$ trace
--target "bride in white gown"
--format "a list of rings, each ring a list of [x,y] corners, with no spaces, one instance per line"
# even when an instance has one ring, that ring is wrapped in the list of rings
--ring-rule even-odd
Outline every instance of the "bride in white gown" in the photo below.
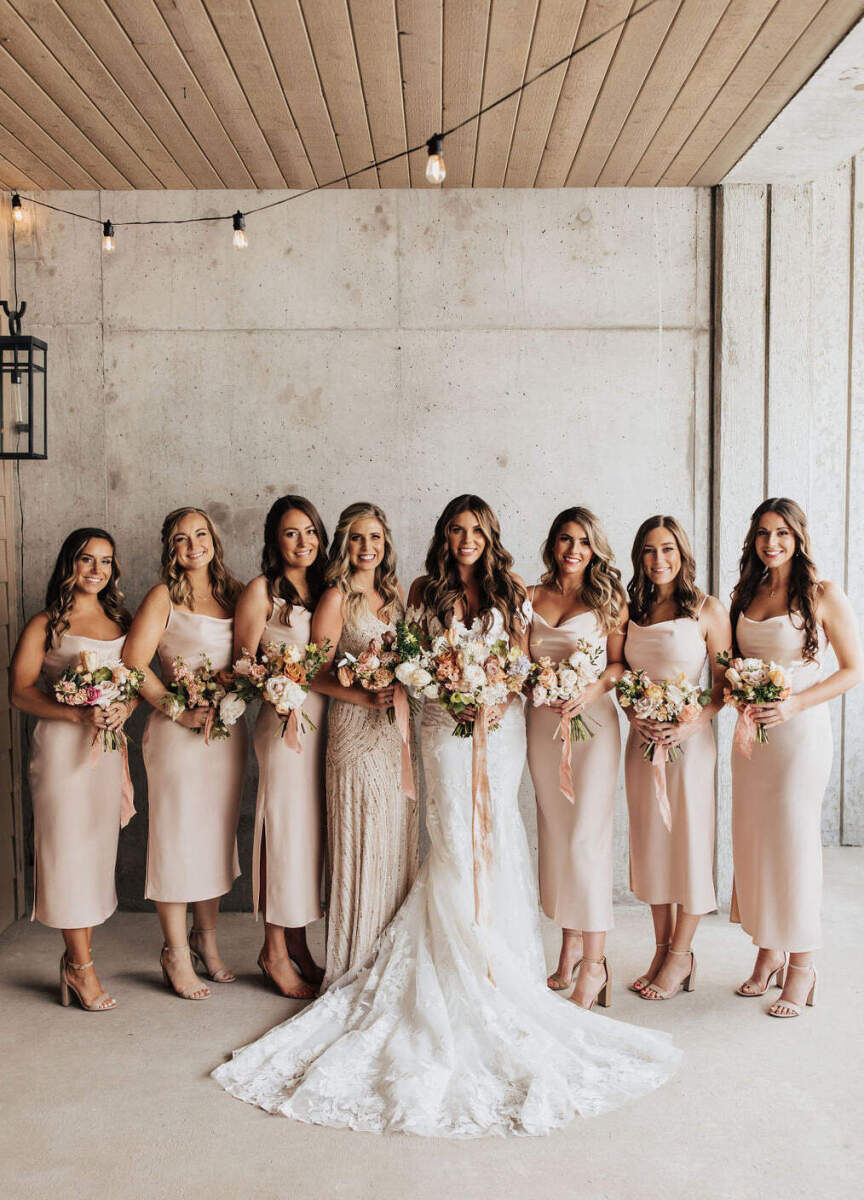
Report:
[[[337,980],[315,1003],[238,1051],[212,1075],[231,1094],[268,1111],[312,1123],[374,1132],[397,1131],[443,1137],[546,1133],[574,1118],[605,1112],[658,1087],[675,1072],[681,1056],[667,1035],[624,1024],[581,1009],[546,988],[535,883],[517,796],[527,749],[522,701],[511,702],[487,746],[492,815],[492,864],[487,876],[487,910],[481,925],[475,921],[474,866],[472,847],[472,742],[453,736],[453,721],[435,701],[425,704],[421,739],[430,850],[412,890],[364,965]],[[510,558],[501,546],[495,514],[476,496],[462,496],[451,502],[439,520],[426,565],[435,571],[435,557],[457,581],[456,600],[450,599],[448,623],[458,623],[455,613],[479,612],[471,627],[493,641],[511,624],[487,596],[490,572],[474,571],[490,554],[503,564],[511,595],[521,599],[525,590],[509,573]],[[426,608],[414,612],[433,634],[442,631],[440,616]],[[430,592],[428,576],[411,590],[415,599]]]

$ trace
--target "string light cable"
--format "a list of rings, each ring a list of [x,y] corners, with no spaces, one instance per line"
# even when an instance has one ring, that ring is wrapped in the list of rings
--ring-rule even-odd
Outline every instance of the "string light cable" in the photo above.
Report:
[[[194,217],[141,219],[111,222],[25,196],[28,203],[84,221],[102,226],[103,251],[110,253],[115,250],[115,228],[138,226],[180,225],[232,221],[234,247],[244,250],[248,244],[245,218],[281,206],[316,192],[350,181],[358,175],[410,156],[425,149],[428,155],[425,174],[429,184],[440,185],[447,176],[442,147],[446,138],[520,93],[551,72],[568,63],[612,33],[626,26],[660,0],[647,0],[640,7],[506,93],[459,122],[419,143],[323,183],[295,192],[288,196],[249,209],[244,212]],[[21,196],[15,191],[11,199],[13,219],[20,222],[24,215]]]

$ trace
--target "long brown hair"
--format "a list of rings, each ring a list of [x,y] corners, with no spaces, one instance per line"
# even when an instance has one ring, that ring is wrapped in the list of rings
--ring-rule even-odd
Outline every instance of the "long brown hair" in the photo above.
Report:
[[[288,494],[276,500],[268,512],[265,520],[264,543],[261,558],[261,568],[266,580],[271,609],[277,596],[285,601],[278,616],[281,623],[291,626],[291,606],[298,605],[313,611],[325,587],[324,581],[327,558],[328,536],[324,525],[316,507],[306,498],[298,495]],[[301,598],[294,585],[284,574],[284,564],[279,544],[279,534],[282,518],[291,510],[301,511],[314,527],[319,544],[315,560],[307,567],[306,578],[310,595],[308,604]]]
[[[131,616],[123,604],[124,595],[119,586],[121,570],[117,557],[115,540],[107,531],[96,527],[82,527],[71,532],[62,544],[46,589],[45,608],[47,619],[45,650],[50,650],[54,644],[58,644],[70,624],[69,618],[74,602],[75,581],[77,577],[78,562],[88,542],[93,539],[102,539],[110,544],[113,556],[111,572],[107,583],[98,594],[99,603],[108,617],[125,633],[131,623]]]
[[[644,568],[643,555],[648,534],[656,528],[668,529],[676,541],[681,559],[681,567],[675,581],[674,597],[677,617],[696,618],[703,594],[695,583],[696,564],[689,539],[684,529],[674,517],[666,515],[655,515],[643,521],[636,534],[631,553],[633,575],[627,586],[630,603],[630,617],[638,624],[642,624],[649,615],[655,589]]]
[[[512,574],[513,558],[502,545],[498,519],[489,505],[477,495],[463,494],[451,500],[438,518],[425,560],[426,575],[421,592],[422,605],[435,615],[445,628],[451,624],[456,604],[461,602],[467,611],[467,599],[464,586],[449,547],[448,534],[451,523],[461,512],[472,512],[475,516],[486,541],[483,553],[475,565],[483,628],[487,633],[492,623],[492,610],[497,609],[501,614],[509,637],[516,635],[527,593],[524,587]]]
[[[233,610],[242,589],[240,582],[229,572],[224,563],[224,553],[222,543],[208,514],[202,508],[195,506],[184,506],[166,514],[161,529],[162,550],[161,563],[161,578],[166,585],[173,603],[191,608],[192,591],[186,571],[178,566],[174,538],[179,522],[188,515],[197,514],[202,517],[212,538],[214,554],[207,568],[213,597],[222,608]]]
[[[541,584],[560,588],[554,550],[558,535],[566,524],[576,523],[585,530],[592,556],[584,573],[580,597],[583,604],[596,613],[604,633],[609,633],[620,625],[620,615],[627,602],[627,596],[621,580],[621,574],[614,561],[614,556],[601,524],[593,512],[582,506],[574,506],[560,512],[553,520],[541,551],[542,559],[546,569],[541,578]]]
[[[377,616],[385,623],[389,621],[400,599],[396,571],[397,558],[390,529],[384,512],[380,507],[369,502],[357,502],[346,507],[340,515],[332,540],[324,584],[334,586],[342,593],[346,618],[356,621],[367,600],[364,592],[355,589],[348,548],[351,529],[354,523],[364,518],[374,518],[379,522],[384,533],[385,545],[384,555],[375,570],[374,587],[384,602]]]
[[[818,603],[818,575],[816,565],[812,557],[810,539],[805,512],[795,501],[784,497],[775,497],[764,500],[752,514],[739,563],[739,578],[733,590],[730,614],[734,639],[739,616],[749,608],[761,583],[767,578],[768,571],[756,552],[755,541],[763,517],[769,512],[775,512],[791,530],[795,538],[796,547],[792,560],[788,586],[788,609],[790,616],[794,613],[800,614],[805,637],[803,654],[805,660],[814,661],[817,655],[819,646]]]

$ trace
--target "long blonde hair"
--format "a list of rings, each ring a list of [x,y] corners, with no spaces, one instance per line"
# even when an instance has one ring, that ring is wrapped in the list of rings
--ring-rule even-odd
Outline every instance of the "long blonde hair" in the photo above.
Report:
[[[546,569],[541,578],[542,585],[560,587],[554,551],[557,538],[563,527],[570,523],[578,524],[585,530],[592,556],[584,573],[580,600],[596,614],[604,633],[609,633],[620,625],[620,616],[627,602],[627,596],[621,581],[621,573],[615,565],[614,556],[601,524],[593,512],[582,506],[574,506],[562,511],[554,518],[541,551],[542,559]]]
[[[229,572],[224,563],[224,553],[221,541],[209,516],[203,509],[193,506],[184,506],[169,513],[164,519],[161,531],[162,546],[161,567],[161,578],[166,585],[172,602],[192,609],[192,590],[186,571],[178,566],[174,537],[180,521],[188,515],[199,514],[206,524],[213,542],[214,554],[207,568],[213,597],[222,608],[233,611],[242,589],[240,582]]]
[[[674,597],[678,618],[696,618],[703,594],[695,583],[696,564],[689,539],[681,524],[672,516],[658,514],[647,519],[641,524],[636,534],[631,553],[633,576],[627,586],[630,603],[630,618],[641,625],[649,615],[655,590],[644,567],[643,556],[648,534],[656,528],[667,528],[677,543],[681,559],[681,566],[675,581]]]
[[[498,519],[489,505],[477,495],[463,494],[450,501],[437,520],[425,561],[426,573],[421,596],[422,603],[445,628],[451,624],[456,604],[460,603],[467,609],[467,599],[464,586],[449,546],[448,536],[451,523],[463,511],[475,515],[486,542],[482,555],[476,563],[475,572],[480,598],[480,612],[484,632],[491,627],[493,609],[498,609],[509,637],[516,636],[527,594],[524,587],[512,572],[513,558],[502,545]]]
[[[368,607],[365,593],[355,588],[349,554],[349,539],[352,526],[360,519],[376,519],[381,526],[384,534],[385,547],[382,559],[375,570],[374,588],[383,601],[378,617],[385,622],[389,622],[400,600],[396,570],[397,558],[387,518],[381,507],[369,502],[356,502],[345,508],[340,515],[332,540],[325,578],[325,585],[336,587],[342,593],[345,620],[356,623],[363,609]]]

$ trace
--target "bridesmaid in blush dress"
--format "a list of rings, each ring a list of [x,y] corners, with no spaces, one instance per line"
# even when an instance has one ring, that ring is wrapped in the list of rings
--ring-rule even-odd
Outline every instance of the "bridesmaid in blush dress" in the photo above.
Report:
[[[402,783],[402,742],[397,723],[389,721],[385,712],[393,705],[393,687],[372,693],[357,686],[343,687],[333,669],[346,652],[359,656],[373,639],[380,639],[404,613],[404,599],[396,574],[396,556],[385,514],[376,504],[354,503],[342,512],[332,542],[324,592],[313,617],[312,638],[320,646],[327,638],[332,646],[330,667],[320,673],[315,686],[331,696],[326,757],[327,842],[331,882],[327,928],[326,987],[368,959],[379,935],[393,917],[410,890],[419,866],[417,800],[404,794]]]
[[[528,761],[537,799],[540,896],[544,913],[564,930],[558,967],[546,982],[552,990],[563,991],[576,982],[571,1000],[589,1010],[597,999],[608,1007],[611,989],[609,969],[605,957],[605,934],[612,926],[614,792],[620,757],[620,731],[616,707],[610,694],[623,670],[624,627],[627,619],[626,595],[604,532],[593,512],[578,506],[563,511],[554,519],[541,553],[547,570],[531,594],[533,613],[530,631],[530,655],[535,662],[547,657],[554,665],[567,659],[583,639],[600,648],[599,677],[574,700],[539,706],[529,705],[526,716]],[[573,802],[562,792],[560,779],[562,744],[558,729],[581,713],[593,737],[572,744],[570,774]]]
[[[637,718],[630,707],[625,711],[631,726],[625,754],[625,777],[630,826],[630,884],[635,896],[651,906],[657,948],[648,971],[630,986],[647,1000],[669,999],[683,987],[692,991],[695,979],[695,959],[690,946],[701,916],[716,909],[713,876],[715,821],[714,769],[717,753],[710,719],[722,707],[724,674],[715,658],[731,643],[729,616],[720,601],[702,594],[695,585],[695,563],[687,534],[673,517],[657,515],[647,519],[637,531],[632,550],[633,577],[628,585],[630,615],[624,651],[628,669],[643,669],[655,683],[684,673],[691,684],[701,684],[707,660],[711,664],[712,698],[695,722],[684,724],[663,723]],[[643,745],[650,740],[667,751],[676,746],[683,752],[677,761],[666,764],[665,773],[671,817],[671,830],[662,817],[656,796],[653,766],[643,756]]]
[[[145,672],[142,693],[152,707],[142,743],[148,782],[149,824],[145,897],[155,901],[165,939],[160,959],[165,980],[182,999],[206,999],[211,993],[193,971],[192,954],[213,982],[230,983],[236,978],[220,959],[214,933],[221,899],[239,874],[236,837],[247,745],[245,720],[237,721],[227,739],[206,742],[202,732],[207,710],[199,708],[184,711],[174,722],[161,707],[174,658],[180,655],[194,671],[206,654],[215,670],[228,670],[232,664],[234,607],[242,587],[224,567],[222,545],[208,516],[198,508],[184,507],[169,513],[162,525],[162,582],[150,590],[137,613],[126,642],[123,660]],[[193,927],[187,940],[186,917],[189,902],[193,908]],[[158,654],[162,681],[149,667],[154,656]]]
[[[321,902],[326,698],[310,690],[302,710],[315,727],[300,732],[301,754],[281,736],[281,721],[272,705],[262,701],[255,729],[254,742],[259,772],[253,855],[253,902],[256,915],[261,908],[264,914],[264,943],[257,963],[283,995],[301,1000],[315,995],[323,977],[308,948],[305,926],[322,916]],[[287,495],[274,502],[265,521],[262,573],[248,584],[238,602],[234,626],[234,658],[239,659],[243,651],[261,649],[268,643],[306,646],[311,640],[311,614],[323,590],[328,536],[315,506],[302,496]]]
[[[113,537],[100,528],[81,528],[68,535],[60,551],[47,589],[45,609],[27,622],[11,662],[11,700],[16,707],[38,719],[33,732],[29,773],[34,818],[35,892],[32,918],[62,931],[66,948],[60,963],[60,1001],[67,1006],[73,994],[85,1011],[108,1011],[117,1001],[102,989],[90,952],[94,927],[106,920],[116,909],[115,868],[119,830],[134,813],[125,750],[103,752],[97,744],[104,730],[121,731],[134,705],[116,701],[107,708],[66,706],[54,699],[53,686],[68,665],[76,662],[83,651],[95,654],[99,665],[120,659],[129,618],[118,583],[120,573]]]
[[[787,498],[770,498],[754,511],[742,552],[739,578],[731,602],[736,648],[742,656],[777,662],[789,675],[792,693],[780,703],[747,706],[747,716],[766,729],[767,742],[743,748],[735,743],[732,754],[734,887],[731,920],[739,922],[759,949],[751,976],[736,990],[743,996],[762,996],[774,981],[783,991],[767,1010],[774,1018],[798,1017],[803,1005],[814,1003],[816,978],[812,952],[821,945],[820,911],[822,887],[821,806],[830,774],[833,745],[827,701],[849,690],[864,678],[864,662],[855,615],[846,596],[833,582],[820,581],[812,557],[806,519],[798,504]],[[822,661],[828,643],[835,652],[839,669],[822,679]],[[789,954],[785,983],[781,977]]]

